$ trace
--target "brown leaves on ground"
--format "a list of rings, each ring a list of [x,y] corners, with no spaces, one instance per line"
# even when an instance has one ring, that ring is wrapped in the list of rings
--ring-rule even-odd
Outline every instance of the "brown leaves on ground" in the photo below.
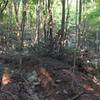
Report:
[[[58,66],[57,67],[58,61],[56,65],[55,62],[50,62],[48,66],[44,59],[44,63],[46,63],[47,67],[45,65],[41,64],[39,64],[35,66],[33,66],[34,64],[32,61],[27,64],[27,67],[24,64],[23,70],[24,69],[26,68],[26,71],[31,74],[32,72],[32,70],[36,70],[40,84],[39,84],[41,92],[39,91],[37,91],[37,95],[38,94],[40,99],[36,99],[39,100],[75,100],[77,98],[81,100],[100,100],[100,80],[95,76],[91,76],[91,77],[87,75],[82,74],[82,72],[76,71],[74,72],[70,69],[66,69],[69,67],[63,66],[62,68],[62,64],[58,64],[60,65]],[[21,100],[24,100],[23,97],[27,97],[26,98],[25,100],[35,100],[30,98],[34,93],[33,92],[29,93],[28,91],[30,90],[28,85],[24,82],[22,80],[20,76],[16,75],[16,76],[15,80],[17,78],[19,79],[20,77],[20,81],[12,81],[12,80],[9,73],[7,69],[6,69],[2,77],[2,84],[9,84],[4,86],[0,92],[1,94],[0,93],[0,100],[4,100],[1,98],[5,98],[3,96],[3,94],[8,95],[8,93],[6,93],[6,91],[10,91],[11,94],[9,94],[11,96],[7,98],[13,98],[14,95],[20,95],[16,93],[18,93],[23,94]],[[85,66],[87,71],[88,68],[88,71],[92,71],[94,70],[90,68],[92,67]],[[3,99],[5,100],[14,100],[12,99]],[[72,88],[72,84],[73,86],[75,88]],[[28,67],[29,66],[30,64],[30,67]],[[51,66],[54,65],[56,66]],[[2,93],[2,97],[1,95]],[[27,70],[28,69],[30,70]],[[13,94],[14,93],[16,94]],[[81,93],[83,94],[80,94]],[[31,95],[28,95],[29,94]]]
[[[49,90],[54,84],[54,81],[47,70],[48,69],[42,68],[44,67],[39,67],[37,71],[39,80],[40,82],[41,87],[45,90]]]

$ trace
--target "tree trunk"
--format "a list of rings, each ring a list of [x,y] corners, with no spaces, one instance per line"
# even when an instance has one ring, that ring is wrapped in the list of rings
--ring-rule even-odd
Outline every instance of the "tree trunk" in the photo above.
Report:
[[[48,29],[50,42],[50,52],[52,52],[53,48],[53,21],[51,8],[51,0],[48,0],[48,11],[49,15],[48,24]]]
[[[68,33],[68,26],[70,13],[70,7],[69,0],[67,0],[67,10],[66,23],[66,33]]]
[[[62,0],[62,15],[61,28],[61,35],[62,39],[64,35],[65,23],[65,2],[66,4],[65,0]]]
[[[35,43],[38,43],[39,45],[40,37],[40,8],[41,10],[40,5],[41,7],[40,2],[42,1],[38,0],[37,2],[36,15],[36,34]]]
[[[13,1],[15,14],[16,24],[16,35],[19,42],[20,38],[20,30],[19,32],[20,28],[20,25],[18,16],[19,8],[19,4],[21,4],[16,1]]]
[[[65,5],[66,1],[65,0],[61,0],[62,4],[62,16],[61,25],[61,29],[59,37],[59,44],[58,51],[59,49],[59,54],[62,58],[63,54],[63,50],[64,42],[63,44],[64,40],[64,36],[65,24]]]
[[[80,0],[79,3],[79,24],[81,24],[81,20],[82,10],[82,0]]]
[[[81,21],[82,9],[82,0],[79,0],[79,21],[78,34],[78,48],[82,48],[80,47],[81,43],[81,33],[80,29]]]
[[[22,11],[22,17],[21,28],[21,32],[20,45],[20,57],[19,61],[20,67],[22,64],[22,56],[23,48],[24,44],[23,46],[24,36],[25,25],[26,19],[26,12],[27,8],[26,10],[27,7],[26,6],[27,0],[23,0],[22,2],[23,4],[22,8],[23,6]]]

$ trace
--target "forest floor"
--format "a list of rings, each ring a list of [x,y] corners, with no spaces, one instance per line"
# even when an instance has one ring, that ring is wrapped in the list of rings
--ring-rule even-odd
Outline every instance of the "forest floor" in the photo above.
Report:
[[[94,74],[92,75],[87,72],[87,73],[82,72],[78,70],[73,70],[71,66],[58,60],[48,57],[37,57],[33,56],[35,57],[28,57],[24,58],[24,60],[22,66],[18,67],[17,64],[14,64],[12,69],[9,67],[4,69],[4,70],[0,77],[0,100],[100,100],[100,74]],[[9,63],[7,64],[3,64],[4,67],[6,67]],[[0,59],[1,63],[3,62]],[[92,68],[90,67],[89,67],[90,69]]]

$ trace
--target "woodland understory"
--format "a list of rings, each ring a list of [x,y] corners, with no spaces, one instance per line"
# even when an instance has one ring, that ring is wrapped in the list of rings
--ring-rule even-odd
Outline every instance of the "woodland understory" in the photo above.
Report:
[[[0,100],[100,100],[100,12],[100,0],[0,0]]]

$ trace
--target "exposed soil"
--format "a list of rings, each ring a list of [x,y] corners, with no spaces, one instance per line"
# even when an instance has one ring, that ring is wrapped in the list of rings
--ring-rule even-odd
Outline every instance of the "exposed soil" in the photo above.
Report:
[[[100,100],[100,80],[96,78],[98,77],[97,76],[86,74],[77,70],[74,73],[70,65],[67,64],[57,60],[51,58],[41,57],[40,58],[36,57],[31,57],[33,58],[24,58],[23,64],[21,68],[21,71],[17,64],[11,69],[9,68],[8,74],[10,82],[9,81],[7,85],[2,84],[2,80],[4,73],[0,76],[1,77],[0,82],[1,83],[0,90],[0,100]],[[4,64],[3,64],[4,66],[6,65]]]

